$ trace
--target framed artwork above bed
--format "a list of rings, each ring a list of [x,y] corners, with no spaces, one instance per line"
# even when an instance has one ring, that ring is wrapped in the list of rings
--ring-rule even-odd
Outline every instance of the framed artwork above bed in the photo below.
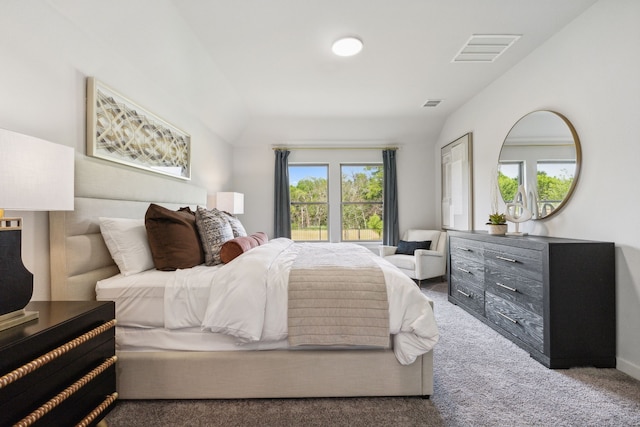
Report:
[[[93,77],[88,77],[87,82],[87,155],[186,180],[190,180],[190,135],[146,110]]]

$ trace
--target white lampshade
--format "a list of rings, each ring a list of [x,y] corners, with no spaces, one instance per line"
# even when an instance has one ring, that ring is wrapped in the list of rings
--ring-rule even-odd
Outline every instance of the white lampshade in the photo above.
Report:
[[[216,207],[218,210],[225,211],[234,215],[244,213],[244,194],[240,193],[232,192],[217,192],[216,195]]]
[[[40,211],[74,210],[74,148],[53,143],[37,138],[2,129],[0,129],[0,208],[11,210]]]

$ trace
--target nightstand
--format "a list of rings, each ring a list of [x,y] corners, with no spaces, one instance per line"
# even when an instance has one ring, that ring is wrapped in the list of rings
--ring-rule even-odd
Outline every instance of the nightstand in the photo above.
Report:
[[[0,332],[0,426],[17,424],[23,426],[33,425],[60,426],[78,425],[89,426],[97,424],[110,410],[117,399],[115,369],[115,302],[90,301],[30,302],[26,310],[39,312],[39,318],[28,323]]]

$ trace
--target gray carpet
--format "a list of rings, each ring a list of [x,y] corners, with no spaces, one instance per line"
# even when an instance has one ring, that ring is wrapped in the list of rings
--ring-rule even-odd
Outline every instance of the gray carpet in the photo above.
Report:
[[[435,394],[429,401],[418,398],[361,398],[179,401],[120,401],[107,418],[108,427],[134,426],[421,426],[640,426],[640,382],[614,369],[577,368],[566,370],[549,370],[530,358],[528,354],[456,306],[446,301],[446,283],[423,283],[423,291],[435,301],[435,311],[440,330],[441,338],[434,351],[435,379]]]

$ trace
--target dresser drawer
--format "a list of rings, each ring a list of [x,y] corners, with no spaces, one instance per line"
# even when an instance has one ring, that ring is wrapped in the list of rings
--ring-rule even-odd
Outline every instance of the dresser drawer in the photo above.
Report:
[[[543,282],[543,271],[542,252],[534,249],[527,249],[502,245],[502,246],[486,243],[484,250],[484,256],[485,266],[492,271],[500,271],[515,276],[521,276],[541,282]]]
[[[451,296],[460,304],[484,317],[485,305],[484,290],[468,283],[453,280],[450,287]]]
[[[462,239],[455,237],[451,237],[449,241],[451,258],[456,259],[462,258],[467,259],[481,263],[483,262],[483,243],[466,239]]]
[[[520,306],[497,296],[489,292],[485,292],[485,312],[487,319],[517,337],[521,340],[540,352],[544,352],[544,343],[543,320],[542,316],[526,310]]]
[[[451,281],[465,282],[478,287],[484,290],[484,267],[482,263],[462,258],[452,258],[450,267],[451,271]]]
[[[499,269],[489,266],[485,268],[485,289],[490,292],[498,296],[521,306],[527,310],[531,311],[541,316],[543,315],[543,283],[520,275],[515,275],[508,273],[503,269]]]

